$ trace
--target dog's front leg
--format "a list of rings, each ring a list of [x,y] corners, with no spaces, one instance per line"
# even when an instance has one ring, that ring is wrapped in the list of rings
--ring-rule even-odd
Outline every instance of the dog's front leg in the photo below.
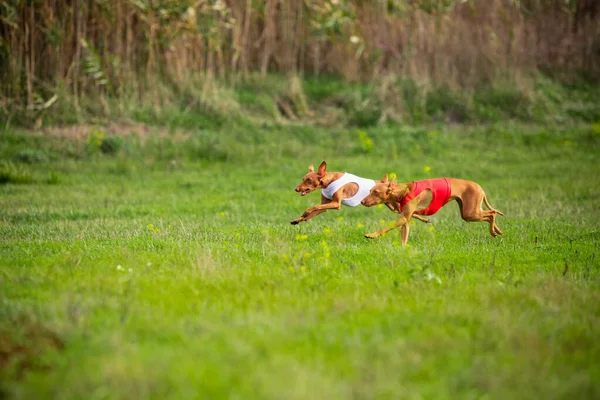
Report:
[[[303,213],[301,217],[292,221],[291,220],[291,224],[295,225],[301,222],[304,222],[320,214],[325,212],[327,210],[314,210],[314,206],[313,208],[308,209]]]
[[[337,197],[338,191],[334,196],[334,198],[330,200],[323,196],[321,197],[322,203],[316,206],[310,208],[305,211],[300,218],[291,221],[291,224],[295,225],[301,222],[304,222],[330,209],[335,209],[339,210],[341,206],[341,194]]]
[[[419,215],[415,214],[413,214],[412,217],[424,223],[430,223],[430,220],[423,217]],[[385,203],[386,206],[393,212],[398,212],[398,211],[395,207],[395,206],[389,203]]]
[[[408,236],[409,236],[410,224],[408,223],[402,226],[401,239],[402,237],[402,246],[404,246],[407,244]]]
[[[404,206],[402,212],[401,216],[396,220],[395,224],[391,226],[387,226],[380,230],[376,232],[364,235],[366,237],[372,239],[376,238],[383,235],[391,230],[402,227],[402,244],[405,245],[408,238],[409,228],[408,226],[410,222],[411,217],[414,216],[414,212],[420,200],[420,196],[417,197]]]
[[[377,232],[365,234],[365,237],[368,238],[373,239],[383,235],[390,231],[399,227],[403,227],[407,224],[410,217],[407,218],[403,213],[396,221],[392,226],[387,226]]]
[[[291,221],[291,224],[295,225],[301,222],[304,222],[330,209],[340,209],[340,203],[330,202],[332,203],[318,205],[314,207],[308,209],[303,213],[301,218]]]

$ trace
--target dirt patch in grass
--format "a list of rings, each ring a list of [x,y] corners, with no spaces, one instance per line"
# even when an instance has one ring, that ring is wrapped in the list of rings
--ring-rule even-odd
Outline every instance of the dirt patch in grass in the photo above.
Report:
[[[192,133],[182,128],[170,129],[162,127],[158,127],[132,121],[123,120],[108,123],[96,124],[81,124],[66,126],[61,126],[47,127],[40,130],[30,130],[29,133],[38,135],[60,137],[67,138],[79,141],[83,141],[95,133],[100,133],[105,136],[134,137],[138,138],[143,142],[150,137],[168,137],[175,140],[182,141],[188,140]]]
[[[92,132],[100,130],[105,133],[121,136],[134,136],[145,137],[152,133],[169,134],[166,129],[151,128],[147,125],[130,121],[120,121],[102,125],[86,124],[81,124],[69,126],[55,127],[48,127],[43,129],[41,133],[50,135],[68,137],[74,139],[84,139]]]

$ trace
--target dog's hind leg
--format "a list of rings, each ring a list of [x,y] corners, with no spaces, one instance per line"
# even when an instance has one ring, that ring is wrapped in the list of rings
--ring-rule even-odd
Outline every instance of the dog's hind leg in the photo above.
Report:
[[[412,218],[414,218],[422,222],[426,223],[430,223],[430,220],[422,217],[420,215],[414,214],[413,213]]]
[[[503,216],[504,216],[504,213],[492,207],[489,202],[485,193],[483,195],[483,201],[489,210],[494,212],[493,229],[493,231],[497,234],[503,235],[502,231],[495,222],[496,216],[496,214]],[[494,234],[492,234],[492,236],[497,236]]]
[[[496,212],[494,209],[493,211],[489,211],[487,212],[491,213],[489,224],[490,222],[490,233],[492,237],[497,237],[495,220],[496,218]]]
[[[495,224],[494,228],[497,234],[502,235],[503,235],[503,231],[496,225]]]
[[[482,209],[482,201],[486,202],[486,206],[490,207],[488,202],[485,199],[485,194],[480,186],[476,187],[463,194],[458,202],[462,218],[467,222],[488,222],[490,225],[489,231],[493,238],[497,236],[495,221],[495,218],[498,211],[494,209],[490,209],[489,211]]]
[[[489,210],[494,211],[499,214],[499,215],[504,216],[504,213],[503,213],[498,210],[497,210],[491,206],[487,199],[487,197],[484,192],[483,195],[483,200],[485,204]]]

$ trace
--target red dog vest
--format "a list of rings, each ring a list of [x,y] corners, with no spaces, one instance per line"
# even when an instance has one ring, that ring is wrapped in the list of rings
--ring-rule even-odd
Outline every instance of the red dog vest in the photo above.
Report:
[[[402,210],[403,206],[420,194],[423,190],[430,189],[432,192],[432,200],[428,207],[414,212],[415,214],[422,215],[432,215],[439,211],[439,209],[450,201],[451,193],[450,181],[446,178],[438,178],[436,179],[417,181],[413,182],[413,189],[399,202],[400,213]]]

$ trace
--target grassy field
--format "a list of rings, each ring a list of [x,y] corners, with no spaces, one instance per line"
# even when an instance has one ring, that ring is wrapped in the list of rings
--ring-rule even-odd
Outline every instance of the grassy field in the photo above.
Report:
[[[375,127],[362,130],[324,129],[301,125],[254,124],[233,120],[215,127],[174,130],[150,129],[140,136],[112,136],[98,128],[78,139],[10,130],[0,134],[0,339],[1,395],[17,398],[99,399],[104,398],[327,398],[600,398],[600,266],[597,253],[600,236],[600,125],[585,124],[549,127],[505,124],[476,127]],[[317,164],[326,159],[330,168],[377,179],[392,171],[403,181],[442,175],[474,180],[483,186],[492,205],[507,215],[498,221],[505,237],[491,238],[487,224],[463,222],[454,203],[434,216],[432,226],[414,222],[408,247],[401,248],[399,230],[371,242],[362,236],[395,218],[388,209],[346,208],[326,213],[295,227],[288,223],[320,200],[317,192],[303,198],[293,191],[311,163]]]

